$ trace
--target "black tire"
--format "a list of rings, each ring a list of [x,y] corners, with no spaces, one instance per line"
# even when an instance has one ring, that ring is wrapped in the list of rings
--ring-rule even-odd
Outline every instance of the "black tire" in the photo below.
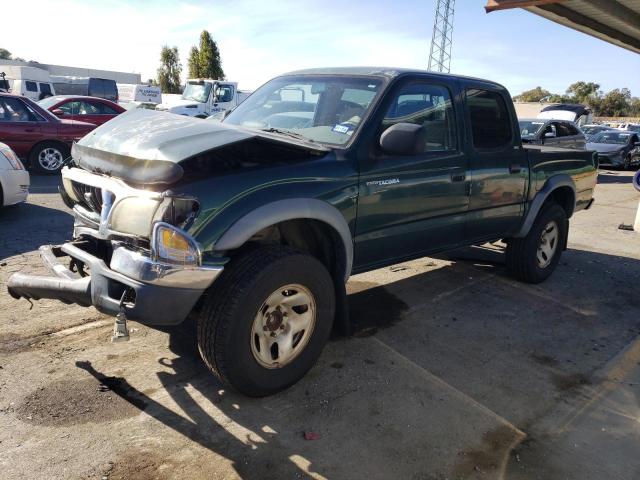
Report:
[[[29,163],[32,170],[38,174],[49,175],[53,175],[59,173],[63,165],[64,160],[68,158],[70,154],[70,150],[67,145],[54,141],[44,141],[34,146],[29,155]],[[42,152],[50,152],[56,159],[61,158],[60,164],[53,168],[48,168],[41,156],[42,154],[46,155],[47,154]]]
[[[332,279],[324,265],[315,258],[288,247],[268,246],[251,250],[233,259],[205,296],[198,320],[197,330],[199,351],[207,366],[220,380],[246,395],[256,397],[269,395],[285,389],[299,380],[315,364],[330,334],[335,313],[335,293]],[[268,368],[259,363],[254,354],[251,342],[255,340],[251,333],[255,318],[267,298],[275,291],[288,284],[299,284],[312,293],[316,309],[315,323],[308,338],[296,356],[288,364],[275,368]]]
[[[512,238],[507,240],[506,259],[507,267],[511,274],[521,281],[529,283],[539,283],[547,279],[554,271],[559,261],[566,242],[568,231],[567,215],[564,209],[556,203],[548,203],[541,210],[527,235],[523,238]],[[538,250],[542,243],[543,232],[551,222],[555,222],[558,232],[552,256],[550,258],[543,253],[542,256],[545,263],[541,264],[538,259]]]

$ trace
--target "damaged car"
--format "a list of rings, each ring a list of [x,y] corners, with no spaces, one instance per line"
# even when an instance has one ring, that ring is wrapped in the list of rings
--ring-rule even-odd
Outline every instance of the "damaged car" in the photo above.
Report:
[[[61,197],[74,214],[73,240],[65,244],[41,247],[41,256],[52,272],[51,277],[14,273],[8,281],[8,292],[17,299],[53,299],[95,308],[115,317],[113,341],[128,340],[128,319],[152,326],[180,325],[187,317],[196,319],[199,351],[206,364],[224,383],[250,396],[274,394],[298,381],[315,364],[335,324],[348,332],[349,322],[345,284],[351,275],[458,247],[505,239],[508,270],[521,281],[539,283],[552,274],[566,245],[570,219],[575,212],[591,207],[597,164],[592,152],[522,145],[517,118],[507,90],[495,82],[419,71],[362,67],[308,70],[279,76],[264,85],[218,123],[149,110],[132,110],[97,128],[73,146],[71,163],[62,169]]]

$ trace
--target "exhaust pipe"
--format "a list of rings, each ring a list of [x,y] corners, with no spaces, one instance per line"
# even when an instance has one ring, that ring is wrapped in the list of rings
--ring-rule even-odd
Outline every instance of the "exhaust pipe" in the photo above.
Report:
[[[45,298],[59,300],[66,304],[71,304],[75,303],[87,307],[92,305],[90,277],[86,277],[75,279],[29,275],[20,273],[14,273],[9,279],[7,284],[8,292],[13,298],[17,299],[24,298],[28,300],[39,300]]]

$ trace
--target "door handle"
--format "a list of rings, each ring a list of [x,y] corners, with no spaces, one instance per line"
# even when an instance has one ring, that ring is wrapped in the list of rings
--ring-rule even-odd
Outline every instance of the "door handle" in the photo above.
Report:
[[[467,178],[466,177],[465,173],[452,173],[451,176],[451,181],[454,182],[461,182],[465,180]]]
[[[521,165],[517,164],[511,164],[509,167],[509,173],[514,174],[520,173],[522,170],[522,169]]]

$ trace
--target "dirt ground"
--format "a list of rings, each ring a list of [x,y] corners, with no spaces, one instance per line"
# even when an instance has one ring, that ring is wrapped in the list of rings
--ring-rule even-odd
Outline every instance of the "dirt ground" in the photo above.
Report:
[[[640,479],[640,233],[619,230],[619,223],[632,224],[640,196],[632,187],[629,172],[603,171],[600,175],[595,207],[573,217],[569,246],[552,278],[538,286],[522,285],[506,275],[500,245],[473,248],[439,258],[426,258],[352,277],[348,286],[354,334],[332,339],[315,368],[299,383],[283,393],[264,399],[250,399],[224,389],[199,361],[189,324],[165,333],[134,323],[130,343],[110,344],[112,320],[91,309],[52,302],[13,301],[5,291],[6,280],[13,271],[44,272],[36,249],[41,244],[63,242],[70,235],[72,219],[58,197],[56,179],[34,176],[30,203],[0,211],[0,474],[3,479],[323,479],[614,479]]]

